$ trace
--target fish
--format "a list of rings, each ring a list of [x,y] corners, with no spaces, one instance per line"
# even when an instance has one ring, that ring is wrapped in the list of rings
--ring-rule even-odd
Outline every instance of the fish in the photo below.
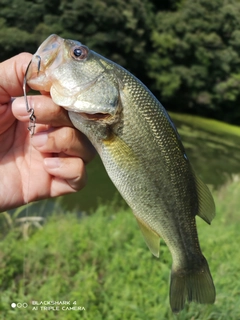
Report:
[[[194,301],[203,304],[213,304],[216,296],[215,288],[208,263],[201,250],[197,233],[196,220],[197,215],[210,225],[215,215],[215,206],[213,198],[208,188],[196,175],[189,160],[176,127],[164,107],[144,84],[132,74],[121,66],[93,51],[79,41],[62,38],[54,33],[44,41],[33,56],[25,76],[27,84],[34,90],[49,92],[54,102],[67,110],[73,126],[87,136],[99,154],[109,176],[120,193],[132,210],[148,247],[154,256],[159,257],[160,243],[160,237],[164,240],[172,255],[172,264],[169,295],[170,305],[173,312],[177,313],[184,309],[186,302]]]

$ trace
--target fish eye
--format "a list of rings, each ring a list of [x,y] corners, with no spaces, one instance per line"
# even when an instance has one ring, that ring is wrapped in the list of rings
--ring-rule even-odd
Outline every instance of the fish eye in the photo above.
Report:
[[[86,47],[82,46],[77,46],[79,47],[74,47],[72,50],[72,57],[76,60],[82,60],[86,58],[88,54],[88,49]]]

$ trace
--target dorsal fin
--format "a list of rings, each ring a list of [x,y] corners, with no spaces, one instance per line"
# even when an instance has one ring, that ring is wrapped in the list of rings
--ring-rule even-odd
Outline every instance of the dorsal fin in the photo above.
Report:
[[[137,217],[136,218],[138,224],[143,235],[145,241],[152,254],[157,257],[159,257],[160,240],[160,236],[155,232],[141,220]]]

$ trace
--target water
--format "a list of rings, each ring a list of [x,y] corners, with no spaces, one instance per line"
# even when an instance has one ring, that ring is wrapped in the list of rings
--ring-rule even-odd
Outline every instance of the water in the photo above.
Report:
[[[180,115],[170,114],[180,134],[188,156],[194,169],[204,182],[211,185],[215,188],[221,185],[234,174],[239,174],[240,170],[240,128],[213,121],[213,122],[193,116]],[[108,177],[99,157],[96,157],[87,167],[88,177],[88,181],[87,185],[84,189],[77,193],[65,196],[60,198],[61,205],[66,209],[81,211],[91,212],[97,207],[99,203],[112,203],[114,200],[116,205],[125,203]]]

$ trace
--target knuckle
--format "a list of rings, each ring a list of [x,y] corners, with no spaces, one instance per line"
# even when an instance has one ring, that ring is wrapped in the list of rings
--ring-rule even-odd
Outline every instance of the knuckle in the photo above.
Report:
[[[78,191],[85,187],[87,183],[87,177],[84,164],[83,163],[79,158],[78,160],[78,164],[76,168],[76,174],[77,174],[75,178],[68,181],[69,185],[76,191]]]
[[[75,137],[74,132],[71,128],[65,127],[61,129],[61,141],[62,149],[61,151],[65,153],[68,153],[71,148],[73,147],[75,141]]]

